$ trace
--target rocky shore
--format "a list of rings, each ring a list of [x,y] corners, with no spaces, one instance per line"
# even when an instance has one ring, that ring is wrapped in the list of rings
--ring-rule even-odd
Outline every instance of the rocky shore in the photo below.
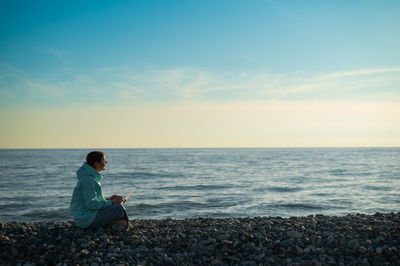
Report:
[[[377,214],[373,215],[326,216],[322,215],[286,218],[274,217],[239,218],[225,219],[203,218],[179,220],[168,219],[158,220],[131,220],[128,228],[121,230],[110,228],[95,230],[83,230],[74,226],[72,222],[46,222],[24,223],[12,222],[0,223],[0,265],[138,265],[190,265],[194,264],[211,265],[400,265],[400,213]]]

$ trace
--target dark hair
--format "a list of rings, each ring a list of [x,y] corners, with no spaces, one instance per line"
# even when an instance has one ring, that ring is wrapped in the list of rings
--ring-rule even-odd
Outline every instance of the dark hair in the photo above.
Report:
[[[90,166],[94,167],[94,165],[96,162],[100,162],[104,157],[104,152],[98,151],[93,151],[89,153],[88,153],[86,157],[86,161]]]

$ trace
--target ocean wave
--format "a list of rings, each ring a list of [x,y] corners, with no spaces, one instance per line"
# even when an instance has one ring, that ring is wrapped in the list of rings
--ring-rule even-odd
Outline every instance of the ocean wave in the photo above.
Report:
[[[301,203],[285,203],[281,204],[278,204],[272,205],[273,207],[280,208],[297,209],[315,210],[323,210],[324,208],[324,207],[311,204]]]
[[[143,203],[139,203],[134,205],[130,205],[126,207],[127,212],[129,217],[151,217],[155,218],[160,217],[171,215],[178,217],[178,216],[182,217],[186,216],[190,213],[195,213],[199,210],[206,209],[206,205],[202,203],[190,201],[184,201],[180,202],[176,201],[175,202],[161,203],[157,204]]]
[[[239,197],[241,198],[236,198],[232,196],[228,196],[224,197],[221,197],[209,198],[205,201],[207,208],[220,208],[220,207],[224,208],[236,206],[240,206],[247,203],[251,202],[251,199],[247,198]]]
[[[62,208],[54,210],[48,210],[45,208],[41,208],[43,209],[35,209],[21,214],[22,218],[25,219],[30,220],[32,219],[37,220],[56,221],[61,220],[72,219],[69,208]]]
[[[140,179],[159,178],[170,178],[183,177],[183,173],[163,172],[148,172],[144,171],[142,172],[120,172],[109,174],[111,176],[121,178],[129,178]]]
[[[354,173],[351,173],[347,170],[346,169],[338,168],[339,169],[335,169],[328,171],[328,173],[335,176],[340,176],[351,175]]]
[[[304,189],[297,187],[275,186],[270,186],[266,188],[269,191],[277,192],[282,193],[286,193],[300,191]]]
[[[205,190],[226,189],[231,188],[231,186],[225,185],[177,185],[173,186],[168,186],[158,187],[154,189],[161,190],[167,190],[171,191],[182,190]]]
[[[390,186],[380,185],[364,185],[363,188],[367,190],[378,191],[390,191],[392,188]]]
[[[177,209],[181,210],[195,208],[201,208],[205,206],[206,204],[198,202],[192,201],[173,201],[171,202],[167,202],[155,204],[141,203],[136,204],[127,208],[131,209],[134,208],[139,210],[158,209]]]
[[[237,206],[244,204],[250,200],[240,199],[236,200],[231,197],[227,198],[216,198],[208,199],[204,201],[192,201],[188,200],[182,201],[174,201],[154,204],[148,203],[140,203],[133,205],[127,206],[127,211],[134,213],[147,212],[151,213],[156,212],[182,212],[189,211],[193,212],[197,211],[206,210],[211,213],[215,212],[209,210],[216,210],[222,208],[227,208]]]

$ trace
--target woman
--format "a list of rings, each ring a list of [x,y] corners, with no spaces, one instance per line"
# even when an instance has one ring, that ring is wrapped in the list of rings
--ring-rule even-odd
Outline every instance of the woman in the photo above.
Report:
[[[106,166],[107,162],[104,153],[100,151],[93,151],[87,154],[86,161],[77,171],[77,175],[78,181],[74,189],[70,206],[71,213],[74,217],[74,221],[77,226],[83,228],[96,228],[112,224],[118,224],[124,227],[128,224],[128,218],[125,209],[123,205],[124,201],[122,196],[116,195],[106,198],[103,197],[101,185],[102,176],[99,172],[106,170]]]

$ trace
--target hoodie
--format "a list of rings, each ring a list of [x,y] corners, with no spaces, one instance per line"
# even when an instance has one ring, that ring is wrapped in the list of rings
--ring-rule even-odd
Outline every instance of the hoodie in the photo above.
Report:
[[[70,205],[70,209],[71,213],[74,218],[74,221],[77,226],[82,228],[86,228],[95,220],[98,210],[108,206],[112,205],[112,201],[107,200],[103,197],[102,190],[100,182],[102,178],[101,174],[88,164],[84,163],[77,171],[77,175],[78,181],[74,189]]]

